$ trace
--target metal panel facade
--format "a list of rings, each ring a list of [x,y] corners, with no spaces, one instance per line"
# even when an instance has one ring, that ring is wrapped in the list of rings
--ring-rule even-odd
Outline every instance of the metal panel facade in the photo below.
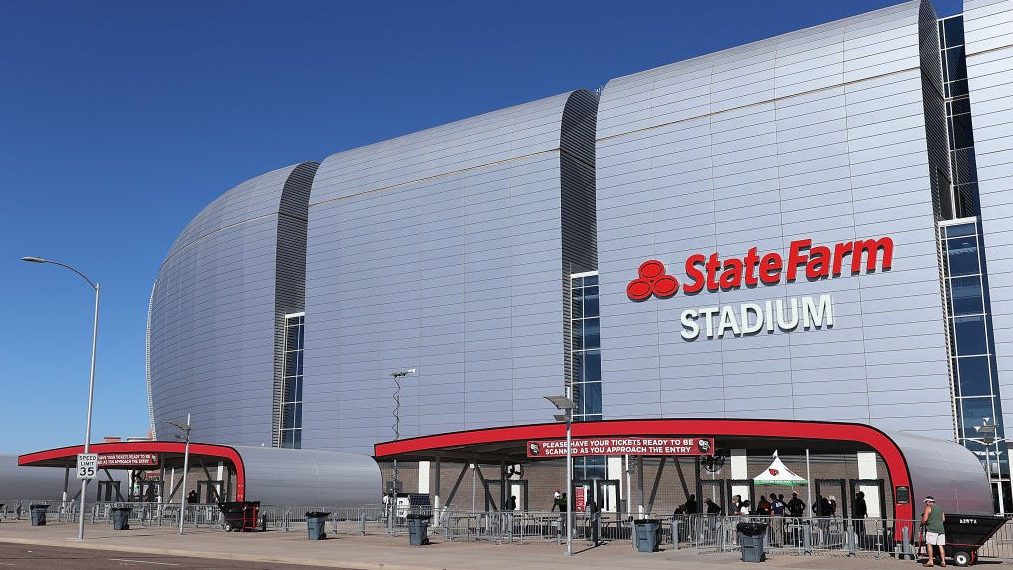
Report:
[[[201,211],[176,240],[161,267],[153,290],[149,318],[149,390],[156,435],[166,439],[176,432],[168,421],[185,422],[188,413],[192,414],[194,439],[207,442],[255,445],[272,445],[276,330],[276,298],[286,298],[286,292],[276,293],[278,286],[287,280],[278,278],[277,267],[279,215],[283,193],[290,178],[308,181],[304,171],[316,163],[305,163],[272,171],[237,185]]]
[[[857,421],[949,439],[953,429],[923,102],[919,49],[919,2],[911,2],[610,81],[602,94],[597,137],[597,213],[600,274],[604,412],[606,419],[646,417],[742,417]],[[635,302],[628,300],[625,287],[645,259],[659,259],[681,280],[683,261],[694,252],[742,258],[750,247],[786,254],[790,241],[810,237],[815,244],[828,244],[891,235],[895,244],[892,271],[774,285]],[[836,320],[832,329],[684,341],[680,316],[684,309],[762,301],[831,292]]]
[[[563,112],[571,94],[567,93],[330,156],[320,165],[310,199],[307,258],[303,447],[371,452],[373,443],[393,437],[393,369],[417,368],[417,375],[405,379],[402,394],[401,437],[473,428],[535,422],[551,417],[552,409],[541,397],[564,390],[564,315],[561,301],[565,257],[562,244],[560,147]]]
[[[1013,216],[1011,212],[1013,201],[1013,86],[1013,0],[965,0],[964,23],[968,84],[971,107],[984,247],[988,270],[989,294],[994,315],[993,322],[994,341],[1001,393],[1013,394],[1013,324],[1005,316],[1013,312]],[[1013,423],[1013,406],[1004,405],[1004,423],[1008,430]]]

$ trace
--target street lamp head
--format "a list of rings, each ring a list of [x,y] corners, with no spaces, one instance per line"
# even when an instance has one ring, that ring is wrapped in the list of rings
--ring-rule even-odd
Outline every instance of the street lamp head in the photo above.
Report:
[[[409,376],[415,375],[416,371],[415,367],[408,369],[396,370],[390,373],[391,377],[396,378],[403,378]]]
[[[576,405],[571,399],[564,396],[544,396],[544,398],[548,400],[556,406],[558,410],[564,411],[576,409]]]
[[[20,259],[25,262],[36,263],[45,263],[48,261],[43,258],[35,256],[25,256]]]

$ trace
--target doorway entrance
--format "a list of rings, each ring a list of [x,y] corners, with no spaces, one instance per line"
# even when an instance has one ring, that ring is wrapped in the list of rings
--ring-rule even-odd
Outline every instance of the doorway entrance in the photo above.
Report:
[[[120,485],[120,481],[99,481],[98,480],[96,502],[105,502],[122,501],[124,500],[121,494]]]
[[[827,498],[832,504],[836,502],[836,511],[832,513],[826,513],[822,516],[838,516],[846,519],[849,515],[850,494],[846,492],[846,483],[844,479],[815,479],[815,488],[817,496],[821,496]]]

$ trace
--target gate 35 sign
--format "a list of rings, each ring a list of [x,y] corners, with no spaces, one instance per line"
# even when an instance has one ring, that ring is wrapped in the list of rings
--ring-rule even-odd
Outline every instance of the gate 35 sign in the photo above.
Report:
[[[572,438],[572,456],[603,456],[634,455],[647,456],[714,455],[714,445],[713,438],[701,437],[676,437],[670,438],[648,437],[605,437],[601,438]],[[566,456],[566,439],[558,440],[536,440],[527,442],[527,458],[557,458]]]

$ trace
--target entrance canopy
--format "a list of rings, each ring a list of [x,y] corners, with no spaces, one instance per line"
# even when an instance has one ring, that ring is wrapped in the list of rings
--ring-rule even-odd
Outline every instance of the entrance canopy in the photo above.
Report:
[[[992,514],[992,505],[988,483],[980,462],[970,451],[951,441],[936,440],[901,432],[889,434],[871,426],[853,423],[780,420],[720,419],[639,419],[573,423],[572,437],[599,437],[640,436],[713,438],[718,449],[809,450],[814,453],[851,453],[859,451],[874,451],[881,457],[887,468],[894,498],[894,518],[911,521],[919,497],[928,494],[945,497],[950,511],[971,514]],[[377,460],[418,460],[502,461],[518,463],[528,462],[527,441],[566,438],[565,423],[500,427],[448,433],[379,443],[374,447]]]
[[[377,502],[381,493],[380,473],[375,461],[367,455],[311,450],[235,446],[190,442],[189,468],[201,472],[221,461],[234,478],[234,500],[258,500],[265,504],[298,506],[356,507]],[[99,454],[99,469],[139,469],[150,470],[182,468],[186,444],[176,441],[132,441],[91,444],[90,452]],[[18,457],[18,467],[41,467],[76,468],[76,455],[83,452],[83,444],[25,454]],[[154,461],[148,461],[146,456],[153,456]]]

